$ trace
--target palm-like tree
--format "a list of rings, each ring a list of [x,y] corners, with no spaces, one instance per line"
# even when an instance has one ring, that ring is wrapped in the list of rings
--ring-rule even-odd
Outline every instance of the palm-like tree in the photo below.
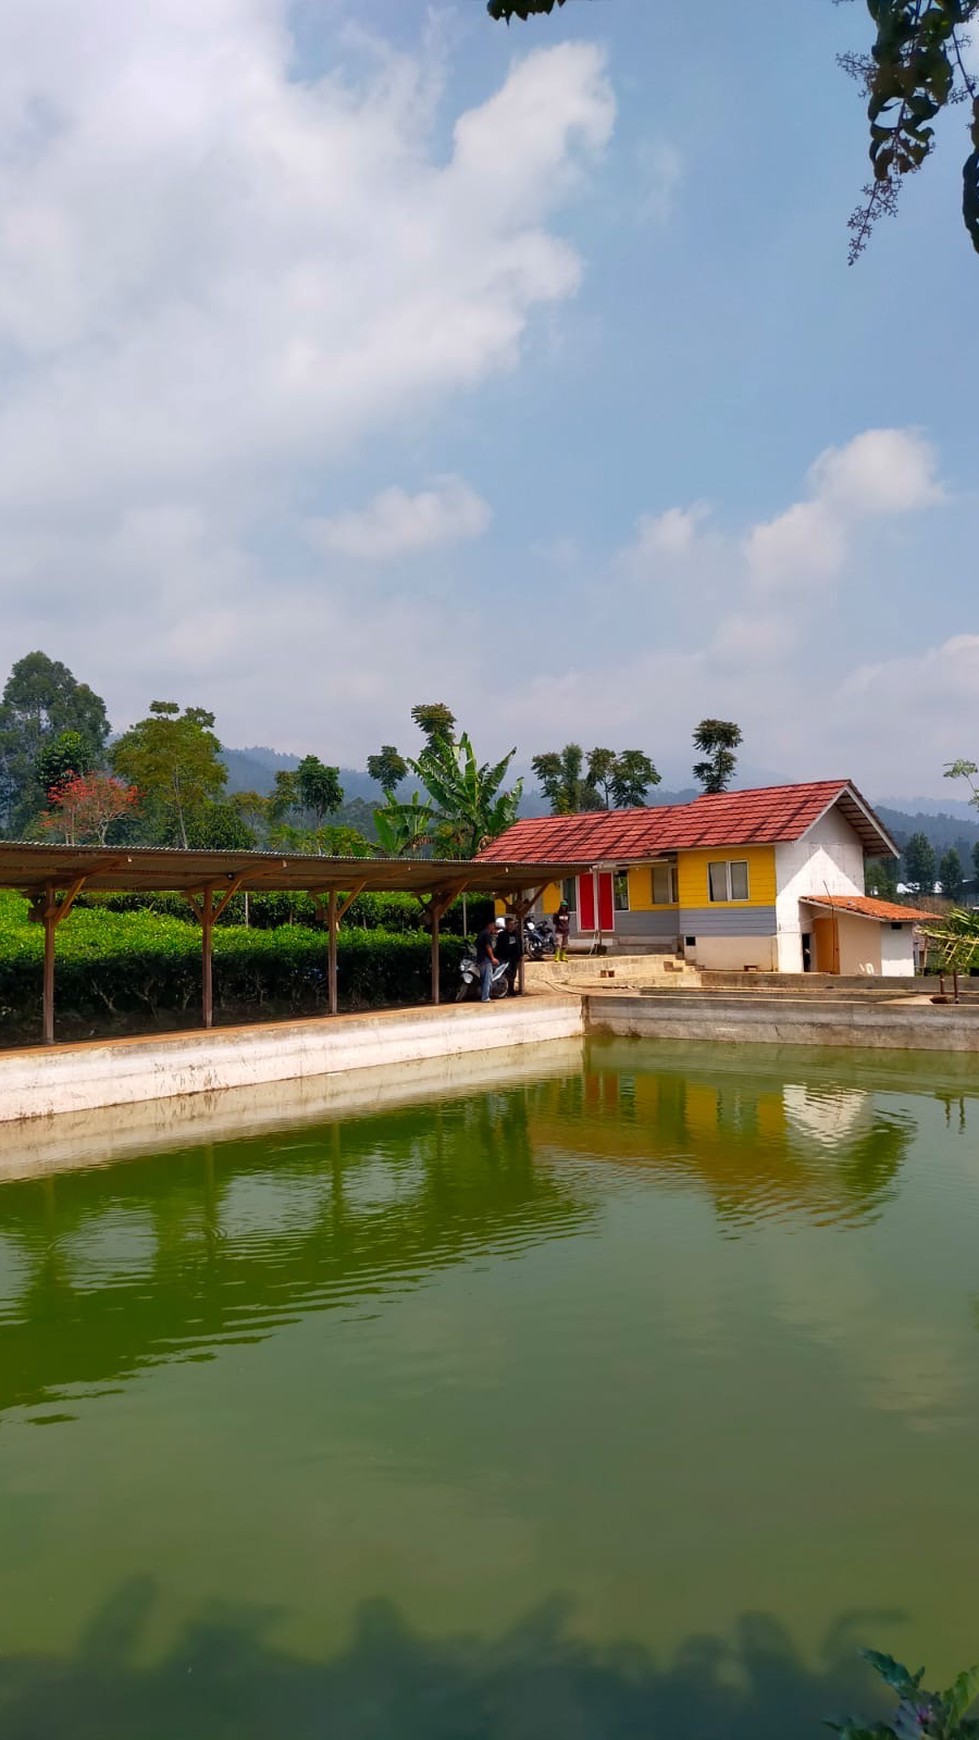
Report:
[[[734,752],[743,741],[743,734],[735,722],[709,718],[701,721],[693,733],[694,747],[706,758],[693,766],[694,777],[702,784],[705,794],[721,793],[727,789],[736,767],[737,758]]]
[[[431,801],[434,842],[438,851],[462,858],[473,858],[485,843],[503,832],[515,821],[522,792],[522,779],[507,791],[501,789],[515,752],[514,748],[496,764],[478,764],[468,733],[463,733],[457,742],[441,734],[433,735],[416,760],[409,759],[409,768],[420,779]]]

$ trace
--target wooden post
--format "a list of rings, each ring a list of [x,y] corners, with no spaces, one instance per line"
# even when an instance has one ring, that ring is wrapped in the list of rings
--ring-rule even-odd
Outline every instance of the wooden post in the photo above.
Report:
[[[337,962],[337,932],[338,928],[336,891],[331,888],[328,899],[329,947],[328,958],[328,987],[329,1015],[336,1016],[338,1009]]]
[[[43,1007],[43,1043],[53,1045],[55,1037],[55,1014],[54,1001],[55,979],[55,939],[58,916],[53,890],[48,888],[43,917],[44,932]]]
[[[431,949],[431,964],[432,1002],[437,1006],[440,1002],[440,928],[441,908],[438,899],[433,899],[431,907],[432,930]]]
[[[43,892],[37,892],[30,896],[29,921],[44,924],[44,937],[42,1011],[43,1044],[53,1044],[55,1037],[55,948],[57,927],[71,910],[75,900],[87,880],[86,876],[80,876],[64,890],[60,904],[57,898],[57,889],[53,883],[46,884]]]
[[[533,900],[533,896],[518,896],[516,906],[520,950],[517,979],[519,994],[525,994],[525,919]]]
[[[209,884],[203,892],[200,916],[202,929],[202,989],[203,1023],[205,1029],[211,1029],[213,1025],[213,974],[212,970],[213,890]]]

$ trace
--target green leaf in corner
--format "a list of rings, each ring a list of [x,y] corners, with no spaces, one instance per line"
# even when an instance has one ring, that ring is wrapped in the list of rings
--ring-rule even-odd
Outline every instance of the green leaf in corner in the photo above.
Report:
[[[952,1723],[958,1722],[966,1713],[979,1695],[979,1664],[960,1673],[950,1688],[941,1696],[947,1722]]]
[[[876,1651],[864,1649],[860,1653],[884,1681],[903,1698],[913,1698],[924,1675],[924,1668],[920,1669],[916,1675],[912,1675],[906,1667],[890,1656]]]

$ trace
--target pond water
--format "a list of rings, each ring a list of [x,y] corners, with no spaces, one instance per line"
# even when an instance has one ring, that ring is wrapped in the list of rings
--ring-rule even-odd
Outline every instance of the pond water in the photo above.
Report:
[[[369,1116],[320,1122],[0,1184],[0,1733],[8,1740],[557,1740],[780,1740],[817,1733],[819,1717],[874,1702],[854,1652],[867,1642],[949,1675],[979,1655],[975,1565],[979,1428],[979,1106],[968,1061],[702,1050],[610,1041],[589,1046],[584,1066],[508,1086]]]

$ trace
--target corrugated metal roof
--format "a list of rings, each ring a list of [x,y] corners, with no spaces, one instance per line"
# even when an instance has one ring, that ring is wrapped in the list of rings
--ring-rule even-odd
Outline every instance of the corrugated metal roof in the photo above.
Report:
[[[520,820],[489,847],[485,856],[535,859],[539,864],[564,858],[617,862],[648,859],[661,852],[700,848],[729,848],[796,841],[800,838],[836,803],[870,855],[898,856],[897,848],[870,807],[849,780],[834,780],[758,788],[699,797],[688,804]]]
[[[360,883],[368,892],[444,893],[451,890],[506,894],[531,889],[558,875],[571,875],[584,866],[571,860],[556,867],[527,861],[503,862],[495,852],[479,860],[340,858],[266,853],[30,844],[0,842],[0,887],[34,893],[50,885],[61,890],[83,877],[89,891],[197,892],[209,884],[217,891],[235,884],[250,891],[346,892]]]

